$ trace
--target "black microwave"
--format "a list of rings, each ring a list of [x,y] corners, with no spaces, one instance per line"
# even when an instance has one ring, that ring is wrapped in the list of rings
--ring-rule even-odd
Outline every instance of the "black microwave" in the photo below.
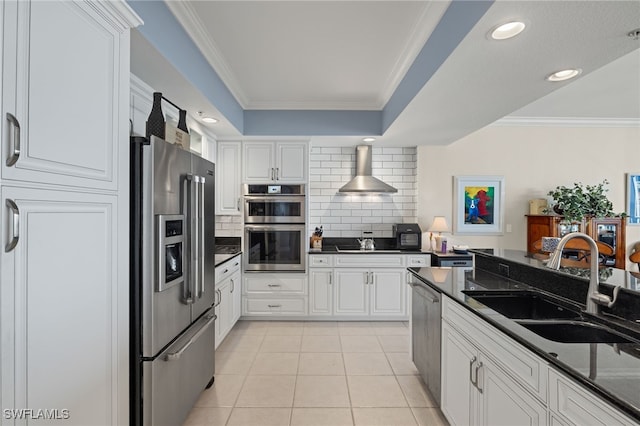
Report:
[[[421,250],[421,230],[418,224],[397,224],[393,226],[393,232],[396,242],[396,248],[403,250]]]

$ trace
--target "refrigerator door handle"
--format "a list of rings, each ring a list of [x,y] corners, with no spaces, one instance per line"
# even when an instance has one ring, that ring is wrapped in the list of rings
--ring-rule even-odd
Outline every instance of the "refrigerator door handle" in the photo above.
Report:
[[[209,313],[206,318],[207,322],[190,338],[188,342],[184,344],[181,348],[174,352],[170,353],[165,356],[165,361],[169,362],[172,361],[179,360],[182,355],[206,330],[211,324],[215,321],[216,317],[214,313]]]
[[[199,264],[200,272],[199,270],[200,292],[199,297],[202,298],[205,292],[205,220],[205,184],[206,180],[204,176],[200,176],[199,191],[199,213],[198,222],[200,229],[200,235],[199,240],[200,244],[198,254],[199,252]]]
[[[185,268],[185,279],[183,283],[183,300],[185,304],[193,304],[193,296],[191,292],[191,281],[190,248],[185,245],[184,249],[186,253],[182,256],[185,260],[184,264]],[[191,199],[190,193],[191,175],[185,175],[182,184],[182,211],[185,215],[184,225],[188,234],[190,227],[190,217],[189,215]],[[190,241],[190,237],[184,242]]]
[[[187,226],[189,238],[189,268],[188,281],[189,303],[194,303],[199,296],[197,286],[199,282],[199,272],[198,263],[199,259],[198,251],[200,235],[198,231],[199,226],[197,214],[198,210],[198,193],[197,188],[200,177],[190,174],[185,177],[188,182],[187,219],[188,224]]]

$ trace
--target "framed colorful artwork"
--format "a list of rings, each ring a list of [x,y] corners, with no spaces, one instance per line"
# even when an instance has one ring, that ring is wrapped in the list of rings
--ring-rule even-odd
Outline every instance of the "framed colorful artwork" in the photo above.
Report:
[[[454,176],[454,221],[454,234],[487,235],[498,235],[503,234],[504,218],[504,176]]]
[[[626,173],[627,191],[626,190],[627,202],[628,224],[631,225],[640,225],[640,174]]]

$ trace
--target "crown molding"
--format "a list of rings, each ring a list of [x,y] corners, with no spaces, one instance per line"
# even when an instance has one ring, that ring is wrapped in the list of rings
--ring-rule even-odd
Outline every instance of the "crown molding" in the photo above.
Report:
[[[533,127],[598,127],[621,128],[631,128],[640,127],[640,118],[609,118],[595,117],[591,118],[577,117],[527,117],[507,116],[492,123],[491,126],[502,127],[512,126]]]
[[[144,23],[142,20],[125,1],[110,1],[106,2],[102,1],[100,2],[86,2],[85,4],[92,8],[116,26],[119,33],[123,33],[131,28],[134,28]]]
[[[288,101],[277,102],[271,101],[265,102],[259,101],[255,101],[249,103],[245,109],[248,110],[298,110],[343,111],[379,111],[382,109],[378,107],[377,102],[373,102],[365,103],[361,101],[322,102]]]
[[[248,98],[235,77],[229,65],[224,59],[218,46],[212,39],[205,26],[198,16],[197,12],[193,8],[188,2],[174,1],[165,1],[166,5],[176,18],[212,67],[236,99],[243,109],[247,109],[248,102]]]
[[[402,50],[388,77],[383,89],[379,96],[378,104],[376,109],[383,109],[414,62],[449,6],[450,0],[446,1],[430,1],[423,10],[416,22],[411,32],[406,44]]]

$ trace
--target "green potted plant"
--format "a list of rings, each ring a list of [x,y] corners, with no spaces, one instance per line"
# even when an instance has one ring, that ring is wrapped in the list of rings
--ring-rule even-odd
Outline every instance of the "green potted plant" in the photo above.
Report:
[[[596,185],[584,185],[579,182],[574,183],[573,187],[558,186],[547,194],[553,198],[556,204],[553,209],[564,216],[566,222],[577,222],[581,221],[586,217],[610,217],[615,215],[613,211],[613,205],[606,195],[608,189],[604,186],[609,183],[606,179]]]

